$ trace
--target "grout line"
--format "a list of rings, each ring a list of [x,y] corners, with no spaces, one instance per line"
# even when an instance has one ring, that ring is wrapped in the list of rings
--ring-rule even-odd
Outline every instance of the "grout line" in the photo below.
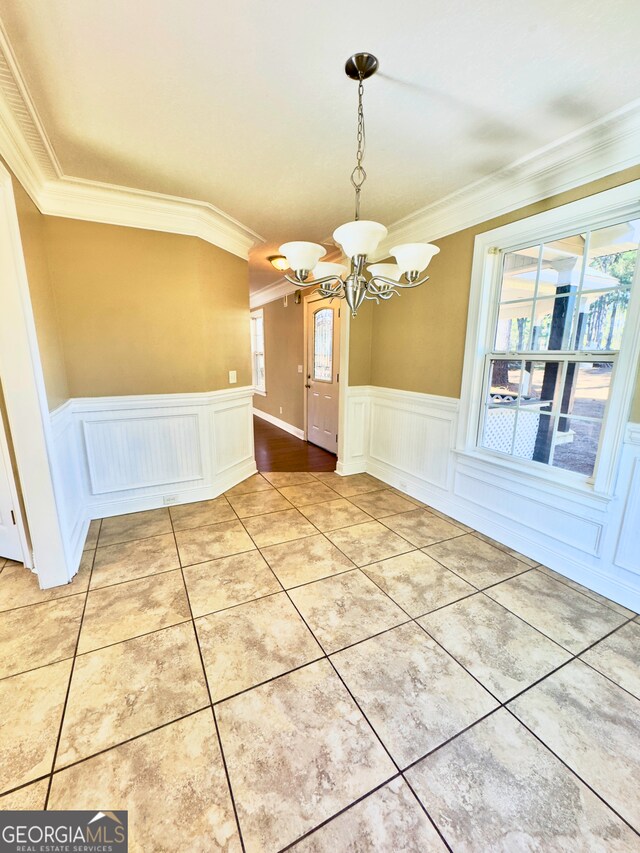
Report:
[[[50,779],[50,773],[45,773],[45,774],[35,778],[9,789],[0,792],[0,812],[3,811],[2,807],[2,798],[39,782]]]
[[[73,657],[68,680],[54,751],[51,762],[51,768],[43,810],[47,810],[50,797],[53,778],[53,772],[55,768],[68,704],[75,667],[77,651],[79,644],[87,604],[90,585],[97,552],[97,548],[93,553],[93,557],[89,574],[89,579],[78,630]],[[100,520],[97,539],[98,541],[102,528],[102,520]]]
[[[245,849],[239,818],[232,787],[215,712],[213,705],[211,692],[207,675],[206,668],[198,634],[195,623],[194,617],[179,550],[172,518],[171,520],[172,531],[180,565],[180,570],[182,578],[186,601],[189,608],[190,618],[192,628],[200,660],[204,681],[208,696],[219,749],[235,819],[240,842],[243,853]]]

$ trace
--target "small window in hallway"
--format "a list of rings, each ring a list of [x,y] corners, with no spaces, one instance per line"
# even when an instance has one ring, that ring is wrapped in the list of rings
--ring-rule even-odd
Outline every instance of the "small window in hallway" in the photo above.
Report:
[[[333,325],[334,313],[332,309],[323,308],[315,312],[314,317],[314,372],[313,377],[315,381],[332,382],[333,372],[332,368],[333,348]]]
[[[266,393],[265,362],[264,331],[264,315],[262,309],[258,309],[250,314],[251,331],[252,374],[254,389],[259,392]]]

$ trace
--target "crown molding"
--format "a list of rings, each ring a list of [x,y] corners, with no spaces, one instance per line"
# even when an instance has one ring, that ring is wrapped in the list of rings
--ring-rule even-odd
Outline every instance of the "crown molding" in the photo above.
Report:
[[[622,170],[640,164],[640,99],[516,161],[508,166],[457,191],[393,223],[376,254],[376,259],[388,258],[391,247],[399,243],[434,240],[465,229]]]
[[[41,212],[47,215],[195,236],[245,259],[255,245],[264,241],[262,237],[218,208],[206,202],[66,176],[63,172],[30,95],[5,31],[0,22],[0,153]]]
[[[293,293],[297,290],[302,288],[294,285],[289,282],[284,278],[277,281],[258,290],[250,293],[250,309],[254,310],[263,306],[268,303],[284,297]]]

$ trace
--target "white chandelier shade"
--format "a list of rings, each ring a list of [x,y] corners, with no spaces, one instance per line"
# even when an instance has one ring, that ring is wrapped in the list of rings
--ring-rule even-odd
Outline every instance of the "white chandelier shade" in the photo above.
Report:
[[[432,259],[440,250],[437,246],[427,243],[411,243],[399,245],[391,249],[390,253],[396,260],[401,273],[409,274],[413,271],[417,271],[421,272],[426,269]]]
[[[351,174],[351,183],[355,190],[355,220],[339,226],[333,233],[333,238],[349,261],[349,266],[321,261],[327,252],[323,245],[301,241],[284,243],[279,249],[293,273],[293,277],[285,275],[286,280],[297,286],[315,286],[320,297],[345,299],[354,318],[363,300],[385,301],[400,293],[400,289],[416,287],[427,281],[428,277],[420,277],[440,248],[428,243],[409,243],[396,246],[390,252],[397,263],[368,263],[368,258],[375,257],[381,243],[388,235],[387,228],[382,223],[360,219],[360,193],[367,176],[363,166],[365,150],[365,135],[363,101],[363,81],[375,73],[378,67],[378,60],[369,53],[359,53],[348,59],[345,68],[347,76],[358,82],[358,109],[356,165]]]
[[[381,240],[387,236],[387,230],[385,226],[376,222],[365,220],[357,220],[343,224],[333,232],[333,239],[341,246],[346,257],[351,258],[361,255],[367,256],[375,254]]]
[[[279,249],[280,254],[284,255],[290,268],[295,271],[300,270],[306,270],[307,272],[313,269],[321,258],[326,254],[326,250],[322,245],[310,242],[300,241],[293,241],[281,245]]]

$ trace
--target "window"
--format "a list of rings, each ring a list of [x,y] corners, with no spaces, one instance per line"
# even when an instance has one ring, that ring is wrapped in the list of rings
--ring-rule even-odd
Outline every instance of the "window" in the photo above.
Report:
[[[476,235],[475,242],[456,450],[487,476],[515,477],[521,485],[556,495],[559,488],[580,493],[589,506],[600,508],[613,496],[640,356],[640,181],[634,181]]]
[[[251,334],[252,376],[254,389],[261,394],[266,394],[265,369],[264,326],[264,317],[263,310],[259,309],[250,314]]]
[[[313,375],[314,381],[333,382],[333,328],[334,312],[332,308],[323,308],[314,312],[314,352]]]

